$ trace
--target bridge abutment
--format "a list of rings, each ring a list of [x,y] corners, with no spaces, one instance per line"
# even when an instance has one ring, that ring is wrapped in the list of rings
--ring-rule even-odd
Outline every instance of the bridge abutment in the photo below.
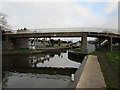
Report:
[[[108,46],[108,48],[111,52],[113,49],[113,37],[110,37],[108,41],[109,41]]]
[[[86,54],[88,53],[87,46],[87,35],[83,35],[82,38],[82,45],[81,43],[82,47],[82,52]]]
[[[15,49],[28,49],[29,48],[28,39],[26,38],[19,38],[21,39],[16,39],[15,42]]]
[[[10,41],[11,41],[7,35],[5,38],[5,40],[3,46],[4,49],[6,50],[10,50]]]
[[[98,42],[99,46],[99,49],[101,49],[101,43],[102,41],[100,37]]]

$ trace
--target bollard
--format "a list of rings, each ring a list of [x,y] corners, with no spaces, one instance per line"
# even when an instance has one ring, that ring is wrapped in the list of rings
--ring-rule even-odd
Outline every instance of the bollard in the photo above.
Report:
[[[74,74],[71,74],[71,80],[74,81]]]

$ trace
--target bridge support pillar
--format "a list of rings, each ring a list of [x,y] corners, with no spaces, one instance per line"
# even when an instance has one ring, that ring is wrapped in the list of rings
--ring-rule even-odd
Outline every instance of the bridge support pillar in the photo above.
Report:
[[[4,46],[5,50],[10,50],[10,40],[8,36],[6,36],[5,39]]]
[[[103,39],[99,38],[99,49],[101,49],[101,44],[102,40]]]
[[[28,49],[29,48],[28,39],[26,38],[19,38],[21,39],[16,39],[15,42],[15,48],[18,49]]]
[[[82,47],[82,52],[86,54],[88,53],[87,46],[87,35],[83,35],[82,38],[82,45],[81,43]]]
[[[110,37],[109,44],[108,45],[111,52],[113,49],[113,37]]]

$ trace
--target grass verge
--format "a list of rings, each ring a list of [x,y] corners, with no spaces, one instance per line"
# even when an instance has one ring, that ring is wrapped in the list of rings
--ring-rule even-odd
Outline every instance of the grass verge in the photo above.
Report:
[[[30,54],[34,54],[42,52],[42,50],[5,50],[7,51],[3,51],[2,54],[5,55],[19,55]]]
[[[118,50],[114,51],[111,51],[107,52],[108,61],[113,69],[117,72],[118,72],[119,77],[120,75],[120,70],[118,69],[120,62],[120,56],[119,55],[120,51],[116,51]]]
[[[64,46],[48,46],[46,47],[38,47],[41,48],[67,48]]]
[[[89,53],[89,55],[97,55],[101,52],[99,51],[96,51]]]
[[[105,67],[106,64],[100,59],[104,59],[100,57],[103,57],[103,56],[102,56],[99,54],[103,52],[101,51],[95,51],[90,53],[88,54],[91,55],[97,55],[98,57],[99,63],[101,68],[102,74],[103,72],[103,77],[104,77],[107,88],[107,90],[109,90],[111,88],[116,88],[115,83],[114,83],[112,78],[109,74],[109,72]],[[104,53],[104,57],[107,57],[108,59],[107,58],[108,65],[109,63],[112,68],[113,66],[113,68],[117,73],[118,71],[118,64],[119,66],[120,60],[117,59],[119,58],[118,55],[118,51],[111,51],[113,52],[109,51],[105,54]],[[119,61],[119,63],[117,62]],[[106,59],[105,58],[105,60],[106,60]]]
[[[108,72],[110,72],[106,70],[104,62],[103,64],[99,58],[99,62],[101,69],[101,70],[103,74],[104,79],[107,87],[106,86],[107,90],[109,90],[109,88],[115,88],[115,85],[111,77]]]
[[[83,52],[79,49],[75,49],[72,51],[76,52],[80,52],[81,53]]]

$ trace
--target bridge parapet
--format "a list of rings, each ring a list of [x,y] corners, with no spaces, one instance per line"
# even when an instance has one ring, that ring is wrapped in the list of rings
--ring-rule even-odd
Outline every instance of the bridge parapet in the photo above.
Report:
[[[107,34],[105,33],[109,34],[108,33],[114,34],[118,34],[118,30],[114,29],[104,28],[43,28],[41,29],[29,29],[22,31],[24,30],[10,30],[14,33],[12,34],[26,33],[48,33],[59,32],[57,33],[62,32],[89,32],[87,33],[91,32],[100,33]],[[9,33],[8,33],[6,34],[11,34]]]

